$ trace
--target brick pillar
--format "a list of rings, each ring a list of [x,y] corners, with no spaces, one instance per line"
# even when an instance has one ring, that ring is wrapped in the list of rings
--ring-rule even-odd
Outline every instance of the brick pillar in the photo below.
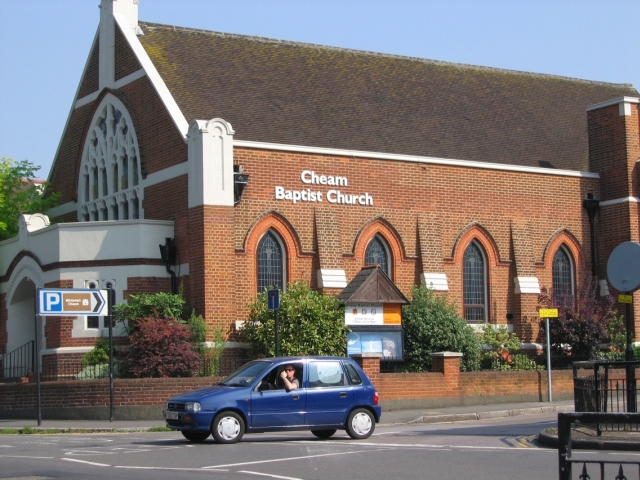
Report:
[[[460,360],[463,355],[462,353],[454,352],[435,352],[430,354],[432,361],[432,371],[442,373],[445,377],[450,376],[460,376]]]
[[[620,244],[627,241],[640,242],[639,224],[640,206],[636,199],[640,197],[639,172],[636,162],[640,156],[640,122],[638,108],[639,99],[634,97],[622,97],[589,107],[587,112],[589,148],[589,163],[590,171],[600,173],[600,194],[593,192],[601,202],[595,220],[597,262],[599,262],[597,270],[600,278],[606,278],[606,265],[612,251]],[[638,336],[638,320],[640,316],[640,305],[634,302],[635,332]],[[618,312],[624,312],[624,305],[617,305]],[[610,287],[610,292],[614,294],[621,293]],[[585,211],[584,217],[586,226],[588,221]]]
[[[355,362],[359,365],[375,386],[380,377],[380,355],[378,354],[364,353],[366,354],[355,354],[351,356]]]

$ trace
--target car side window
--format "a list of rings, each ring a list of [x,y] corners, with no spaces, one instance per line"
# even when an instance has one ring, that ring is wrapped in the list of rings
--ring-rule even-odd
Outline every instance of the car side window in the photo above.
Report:
[[[362,379],[360,375],[356,369],[352,364],[345,362],[345,367],[347,371],[351,385],[361,385],[362,383]]]
[[[345,385],[345,376],[340,361],[325,361],[317,362],[313,361],[309,363],[309,388],[316,388],[336,386],[341,386]]]

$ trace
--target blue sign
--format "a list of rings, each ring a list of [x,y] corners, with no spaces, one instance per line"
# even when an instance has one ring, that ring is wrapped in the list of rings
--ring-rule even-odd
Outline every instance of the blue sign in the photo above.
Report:
[[[278,310],[280,306],[279,291],[279,289],[271,289],[273,290],[268,290],[267,294],[268,304],[268,309],[271,310]]]
[[[44,316],[74,316],[78,315],[109,316],[107,297],[107,290],[81,289],[50,289],[38,288],[37,301],[37,315]]]

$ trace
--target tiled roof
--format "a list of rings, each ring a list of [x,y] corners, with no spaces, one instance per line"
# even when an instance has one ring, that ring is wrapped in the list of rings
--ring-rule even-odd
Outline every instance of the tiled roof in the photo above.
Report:
[[[406,304],[410,303],[409,301],[395,285],[387,275],[377,266],[365,266],[351,281],[336,298],[346,304],[351,303],[387,303]]]
[[[235,138],[242,140],[425,156],[538,167],[542,166],[587,171],[587,106],[622,96],[639,96],[631,85],[614,84],[442,62],[254,37],[226,34],[140,22],[144,35],[138,37],[188,121],[220,117],[230,122],[236,132]]]

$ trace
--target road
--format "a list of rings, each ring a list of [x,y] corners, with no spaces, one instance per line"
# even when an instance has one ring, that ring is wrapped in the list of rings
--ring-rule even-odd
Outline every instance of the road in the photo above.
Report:
[[[40,435],[0,435],[0,478],[77,479],[121,479],[152,480],[199,478],[232,480],[241,479],[325,480],[330,479],[368,480],[385,479],[455,479],[468,478],[491,479],[512,478],[537,480],[558,478],[557,452],[537,445],[535,438],[539,431],[555,424],[555,415],[544,415],[512,417],[445,424],[421,424],[378,427],[372,437],[363,441],[353,441],[341,430],[331,440],[321,441],[306,432],[275,434],[247,434],[241,443],[234,445],[219,445],[210,440],[202,444],[190,444],[178,433],[86,434]],[[640,461],[640,454],[628,453],[621,455],[601,452],[593,455],[603,455],[610,459]]]

